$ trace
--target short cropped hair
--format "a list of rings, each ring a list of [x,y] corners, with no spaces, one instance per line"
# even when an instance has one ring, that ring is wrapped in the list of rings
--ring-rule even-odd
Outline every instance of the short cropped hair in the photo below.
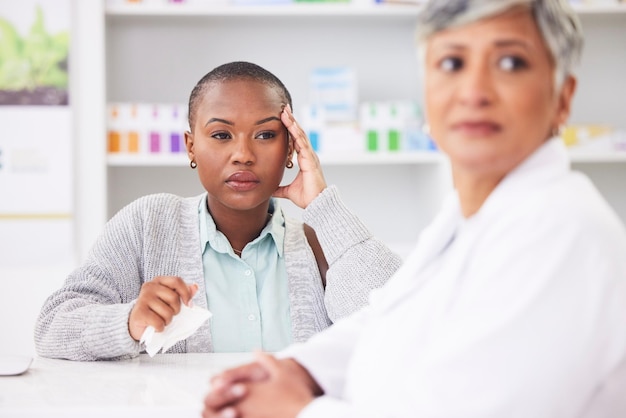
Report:
[[[527,7],[531,12],[538,26],[539,30],[554,61],[557,87],[561,85],[566,76],[573,74],[573,69],[579,62],[583,46],[583,35],[581,25],[577,15],[566,0],[429,0],[425,5],[418,18],[416,35],[419,45],[423,46],[426,39],[437,32],[471,23],[500,14],[514,7]]]
[[[188,116],[189,128],[193,129],[197,110],[200,102],[209,85],[215,82],[229,81],[246,79],[259,82],[275,88],[280,92],[285,103],[290,105],[293,108],[291,96],[289,92],[282,82],[273,74],[267,70],[253,63],[241,61],[235,61],[218,66],[202,77],[195,86],[190,95],[188,107]]]

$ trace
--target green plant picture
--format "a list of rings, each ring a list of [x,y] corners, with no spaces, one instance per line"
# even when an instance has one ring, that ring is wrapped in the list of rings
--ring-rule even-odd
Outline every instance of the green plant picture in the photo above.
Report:
[[[68,79],[69,31],[61,31],[57,33],[49,33],[46,28],[45,21],[45,14],[38,4],[35,9],[34,21],[28,32],[22,37],[11,21],[0,16],[0,105],[68,105]]]

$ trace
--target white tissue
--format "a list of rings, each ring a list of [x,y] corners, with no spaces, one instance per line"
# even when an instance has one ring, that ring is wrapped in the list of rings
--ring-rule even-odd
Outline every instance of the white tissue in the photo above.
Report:
[[[181,303],[181,309],[179,313],[173,317],[172,321],[166,326],[162,332],[156,332],[153,326],[147,326],[141,338],[139,343],[145,343],[146,352],[152,357],[160,351],[165,352],[176,343],[191,336],[202,324],[212,316],[212,313],[206,309],[195,306],[189,307]]]

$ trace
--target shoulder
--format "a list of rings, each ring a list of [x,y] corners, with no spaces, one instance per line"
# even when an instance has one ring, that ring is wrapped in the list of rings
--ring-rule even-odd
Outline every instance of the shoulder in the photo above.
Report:
[[[119,211],[122,212],[130,212],[152,214],[166,213],[188,208],[193,207],[197,208],[201,199],[205,196],[204,194],[193,197],[182,197],[174,194],[166,193],[158,193],[143,196],[133,201]]]
[[[109,222],[111,224],[123,224],[127,226],[133,225],[144,224],[143,225],[156,223],[161,224],[170,224],[178,222],[182,219],[193,218],[197,217],[199,203],[204,196],[204,194],[193,197],[182,197],[174,194],[166,193],[158,193],[143,196],[133,201],[124,207],[113,216]]]
[[[498,208],[498,213],[493,212],[482,218],[479,225],[483,228],[478,243],[489,246],[502,247],[514,251],[517,257],[541,257],[545,259],[562,259],[574,264],[582,264],[591,259],[602,260],[612,259],[616,250],[626,251],[626,228],[615,212],[589,179],[580,173],[570,172],[558,178],[541,184],[536,184],[533,189],[521,191],[517,196],[510,194],[508,200],[502,199]]]
[[[613,209],[587,176],[581,173],[571,172],[559,179],[547,185],[537,193],[536,197],[530,200],[528,209],[530,219],[540,226],[545,225],[547,230],[549,225],[562,229],[571,231],[584,237],[619,235],[625,235],[624,225]]]
[[[174,194],[166,193],[157,193],[143,196],[138,198],[129,204],[128,207],[136,209],[159,207],[167,208],[178,205],[184,198],[180,196]]]

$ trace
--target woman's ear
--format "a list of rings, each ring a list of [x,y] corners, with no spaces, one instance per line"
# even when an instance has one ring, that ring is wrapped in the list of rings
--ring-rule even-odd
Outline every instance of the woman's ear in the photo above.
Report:
[[[185,144],[186,148],[189,159],[192,161],[194,160],[195,156],[193,149],[193,135],[190,131],[186,131],[184,132]]]
[[[577,85],[577,81],[575,77],[569,74],[565,79],[559,93],[558,102],[558,106],[556,114],[556,126],[562,126],[566,123],[569,118],[571,110],[571,106],[573,98]]]

